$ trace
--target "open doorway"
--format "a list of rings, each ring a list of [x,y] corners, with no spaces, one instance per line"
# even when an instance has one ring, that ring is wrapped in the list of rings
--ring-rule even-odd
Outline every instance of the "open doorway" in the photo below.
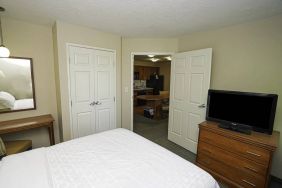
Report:
[[[172,94],[170,93],[172,80],[171,75],[172,57],[172,53],[164,53],[160,54],[154,53],[132,53],[131,65],[132,85],[132,92],[131,90],[132,98],[132,119],[131,130],[140,135],[171,151],[185,159],[195,163],[196,155],[192,153],[183,147],[169,140],[168,137],[169,132],[168,128],[169,120],[170,102]]]
[[[170,100],[171,60],[172,54],[143,54],[139,53],[132,55],[132,72],[133,82],[132,80],[133,88],[132,92],[133,100],[133,109],[132,107],[133,119],[132,130],[136,133],[166,148],[190,161],[195,161],[195,155],[178,145],[168,140],[168,133],[169,107]]]
[[[155,141],[163,137],[167,138],[169,107],[170,84],[171,64],[171,54],[148,54],[146,55],[134,55],[133,60],[133,127],[134,132],[143,136],[152,141]]]
[[[160,121],[168,119],[169,105],[170,82],[171,56],[169,55],[135,55],[134,60],[133,73],[134,71],[133,92],[134,99],[133,102],[133,108],[134,118],[141,116],[149,120]],[[137,129],[137,125],[133,125],[133,130]]]

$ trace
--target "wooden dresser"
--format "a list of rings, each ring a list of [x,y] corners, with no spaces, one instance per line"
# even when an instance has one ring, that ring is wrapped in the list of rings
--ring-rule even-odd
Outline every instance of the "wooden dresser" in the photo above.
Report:
[[[224,129],[218,127],[218,123],[207,121],[199,125],[200,130],[199,134],[198,151],[196,161],[197,165],[207,171],[217,179],[231,187],[254,187],[261,188],[268,187],[268,182],[271,165],[272,156],[278,145],[279,136],[279,132],[273,131],[272,135],[263,134],[263,133],[254,132],[250,135],[240,133]]]

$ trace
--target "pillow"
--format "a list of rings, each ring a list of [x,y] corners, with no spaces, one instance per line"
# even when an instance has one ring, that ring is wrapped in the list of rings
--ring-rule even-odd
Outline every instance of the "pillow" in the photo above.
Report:
[[[3,107],[10,108],[12,109],[14,106],[15,101],[15,97],[9,93],[7,92],[1,91],[0,94],[0,105],[3,109]]]
[[[6,155],[6,150],[4,142],[2,140],[0,136],[0,159]]]

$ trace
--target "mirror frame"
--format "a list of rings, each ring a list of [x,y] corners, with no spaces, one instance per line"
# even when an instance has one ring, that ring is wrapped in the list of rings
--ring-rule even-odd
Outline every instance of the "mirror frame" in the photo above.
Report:
[[[34,79],[33,66],[33,60],[32,58],[24,57],[11,56],[7,58],[16,59],[23,59],[30,60],[30,64],[31,76],[32,87],[33,95],[33,103],[34,107],[33,108],[29,108],[16,110],[6,111],[0,112],[0,114],[8,113],[19,112],[24,111],[35,110],[37,109],[36,104],[35,89]],[[0,59],[7,59],[6,57],[4,58],[5,57],[0,57]]]

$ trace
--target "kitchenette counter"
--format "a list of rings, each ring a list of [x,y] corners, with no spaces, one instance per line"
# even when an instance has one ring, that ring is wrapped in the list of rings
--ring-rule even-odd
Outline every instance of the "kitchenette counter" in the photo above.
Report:
[[[153,88],[149,88],[145,87],[147,88],[134,88],[134,91],[140,91],[153,90]]]

